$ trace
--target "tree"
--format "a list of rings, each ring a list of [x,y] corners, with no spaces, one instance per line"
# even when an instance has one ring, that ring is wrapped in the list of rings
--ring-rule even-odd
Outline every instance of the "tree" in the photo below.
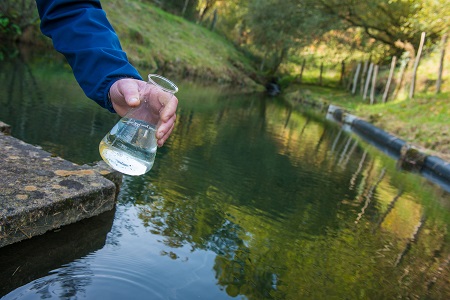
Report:
[[[346,0],[319,0],[318,2],[324,13],[338,17],[349,27],[361,28],[367,36],[378,42],[389,46],[391,53],[399,55],[404,51],[411,52],[412,56],[415,48],[410,45],[418,45],[420,40],[420,33],[426,31],[428,39],[432,42],[436,41],[444,30],[449,26],[449,18],[450,10],[444,0],[427,0],[423,1],[415,0],[374,0],[368,1]]]
[[[268,74],[274,74],[282,62],[286,59],[289,52],[292,48],[310,44],[314,39],[318,38],[330,29],[330,24],[321,12],[310,0],[252,0],[249,4],[248,12],[245,18],[253,44],[262,52],[264,56],[263,63],[267,64]]]
[[[217,31],[224,35],[225,37],[239,46],[245,45],[248,41],[248,31],[249,29],[246,23],[246,18],[248,10],[248,5],[251,0],[230,0],[226,1],[221,1],[216,4],[217,9],[220,11],[220,20],[217,24]]]
[[[200,0],[198,6],[198,21],[199,23],[203,22],[204,17],[212,10],[218,1],[219,0]]]

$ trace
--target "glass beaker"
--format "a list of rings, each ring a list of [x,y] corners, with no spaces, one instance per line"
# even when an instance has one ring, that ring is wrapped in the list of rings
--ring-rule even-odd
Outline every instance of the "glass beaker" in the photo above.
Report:
[[[172,97],[178,91],[178,87],[172,82],[166,78],[155,74],[150,74],[146,85],[140,92],[140,105],[130,110],[106,135],[100,143],[99,147],[100,155],[105,162],[114,169],[124,174],[137,176],[146,173],[152,168],[156,156],[157,148],[156,130],[159,124],[159,110],[158,105],[165,102],[163,97]]]

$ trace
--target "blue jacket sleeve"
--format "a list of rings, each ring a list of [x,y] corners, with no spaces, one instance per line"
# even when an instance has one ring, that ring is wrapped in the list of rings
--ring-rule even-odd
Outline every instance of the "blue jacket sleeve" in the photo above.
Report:
[[[138,79],[142,79],[138,72],[129,62],[125,53],[122,49],[117,35],[106,17],[106,13],[102,9],[100,1],[50,0],[36,0],[38,10],[41,20],[41,31],[53,41],[54,48],[65,56],[72,69],[76,79],[86,95],[103,107],[115,112],[108,98],[109,87],[118,79],[126,77]]]

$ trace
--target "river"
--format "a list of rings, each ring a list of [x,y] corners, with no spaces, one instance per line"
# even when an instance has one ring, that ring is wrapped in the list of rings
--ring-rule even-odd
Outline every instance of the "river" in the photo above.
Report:
[[[261,94],[245,94],[236,89],[172,78],[180,88],[176,127],[165,146],[159,149],[153,169],[143,176],[125,176],[114,210],[26,241],[0,249],[0,296],[4,299],[340,299],[445,299],[450,297],[449,245],[450,194],[416,174],[399,171],[394,161],[363,141],[349,134],[314,111],[294,111],[280,98],[271,98]],[[57,56],[46,54],[25,59],[18,57],[2,61],[0,68],[0,120],[12,125],[12,135],[78,164],[92,163],[99,160],[98,143],[119,119],[84,96],[67,65]]]

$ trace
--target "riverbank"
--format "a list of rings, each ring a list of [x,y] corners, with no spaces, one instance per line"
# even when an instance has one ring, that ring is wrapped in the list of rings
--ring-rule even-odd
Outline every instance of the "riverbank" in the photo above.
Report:
[[[362,119],[371,123],[375,126],[398,137],[427,154],[436,156],[450,162],[450,93],[448,92],[437,95],[433,94],[417,94],[415,98],[411,100],[405,98],[385,103],[378,103],[371,105],[362,100],[360,96],[352,96],[348,92],[334,88],[321,87],[315,86],[299,86],[295,87],[290,87],[286,97],[294,106],[299,105],[305,101],[315,103],[320,106],[333,104],[343,108],[350,113],[357,116]]]
[[[264,90],[263,80],[257,72],[252,60],[221,35],[207,28],[166,12],[148,2],[110,0],[101,3],[110,22],[120,39],[121,45],[126,53],[129,60],[138,70],[145,79],[148,73],[155,73],[201,81],[232,85],[241,90],[252,92]],[[38,23],[25,29],[19,40],[19,44],[30,45],[43,51],[54,51],[51,40],[40,32]],[[17,55],[19,51],[12,44],[5,57]]]
[[[128,2],[113,0],[102,4],[121,41],[123,47],[132,63],[145,73],[157,72],[167,74],[173,73],[184,77],[237,85],[240,89],[261,90],[262,86],[258,82],[258,76],[251,60],[247,57],[222,36],[207,28],[191,22],[185,19],[168,13],[151,4],[143,2]]]

